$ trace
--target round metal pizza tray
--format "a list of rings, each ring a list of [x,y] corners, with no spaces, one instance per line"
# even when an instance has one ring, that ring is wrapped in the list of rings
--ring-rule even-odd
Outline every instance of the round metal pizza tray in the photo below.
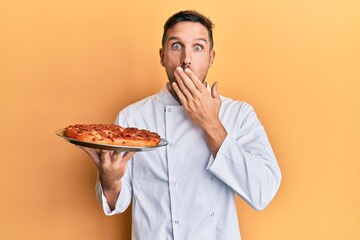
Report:
[[[155,146],[121,146],[115,145],[101,144],[82,141],[77,140],[67,137],[63,135],[63,128],[59,129],[58,128],[55,132],[58,136],[75,145],[92,148],[97,149],[108,150],[126,152],[131,152],[148,151],[155,150],[158,148],[166,146],[168,143],[167,139],[161,138],[159,145]]]

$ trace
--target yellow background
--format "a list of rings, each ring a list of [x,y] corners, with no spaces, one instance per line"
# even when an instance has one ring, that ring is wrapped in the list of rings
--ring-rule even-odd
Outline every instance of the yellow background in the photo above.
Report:
[[[163,23],[174,12],[185,9],[195,9],[210,17],[216,24],[214,31],[216,55],[215,62],[208,76],[208,82],[219,81],[221,94],[248,102],[253,105],[267,131],[283,174],[283,182],[275,199],[265,211],[256,212],[237,197],[240,228],[244,240],[360,239],[360,24],[360,2],[356,0],[292,0],[192,1],[158,0],[152,1],[86,0],[64,1],[32,0],[0,0],[0,203],[0,239],[28,239],[47,240],[82,239],[93,240],[130,239],[131,211],[115,217],[105,217],[96,200],[93,188],[96,176],[95,168],[85,153],[55,135],[54,130],[73,123],[111,123],[120,109],[132,102],[157,92],[167,80],[158,58]]]

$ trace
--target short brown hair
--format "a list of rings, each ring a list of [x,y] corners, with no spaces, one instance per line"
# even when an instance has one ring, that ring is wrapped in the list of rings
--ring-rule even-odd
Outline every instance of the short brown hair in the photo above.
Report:
[[[210,49],[213,49],[214,45],[213,36],[212,28],[213,30],[214,25],[210,19],[206,17],[202,14],[196,11],[191,10],[187,10],[185,11],[181,11],[175,14],[168,19],[164,25],[164,30],[162,38],[162,46],[163,48],[166,40],[166,36],[167,30],[174,26],[176,24],[180,22],[187,22],[185,21],[193,22],[197,22],[201,24],[206,27],[209,33]]]

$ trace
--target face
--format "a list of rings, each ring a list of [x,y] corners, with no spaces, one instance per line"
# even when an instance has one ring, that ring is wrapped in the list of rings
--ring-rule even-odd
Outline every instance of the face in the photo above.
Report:
[[[160,51],[160,55],[161,63],[165,68],[167,76],[170,82],[176,81],[174,75],[175,69],[179,66],[183,68],[190,68],[200,80],[204,83],[209,67],[211,66],[214,60],[215,54],[214,50],[210,49],[210,43],[208,30],[202,24],[195,22],[181,22],[174,25],[174,26],[167,30],[165,42],[163,47]]]

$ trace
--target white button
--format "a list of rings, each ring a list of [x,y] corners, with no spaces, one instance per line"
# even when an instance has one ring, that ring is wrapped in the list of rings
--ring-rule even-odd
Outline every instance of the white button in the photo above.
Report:
[[[175,220],[175,224],[179,224],[179,220]]]
[[[171,110],[172,109],[168,108],[168,112],[171,112]]]
[[[214,176],[210,176],[212,177],[209,179],[214,180]]]
[[[170,182],[171,186],[175,186],[176,185],[176,181],[175,180],[171,180]]]
[[[170,142],[169,147],[173,147],[173,143],[171,143]]]
[[[211,216],[214,216],[215,214],[216,213],[211,213]]]

